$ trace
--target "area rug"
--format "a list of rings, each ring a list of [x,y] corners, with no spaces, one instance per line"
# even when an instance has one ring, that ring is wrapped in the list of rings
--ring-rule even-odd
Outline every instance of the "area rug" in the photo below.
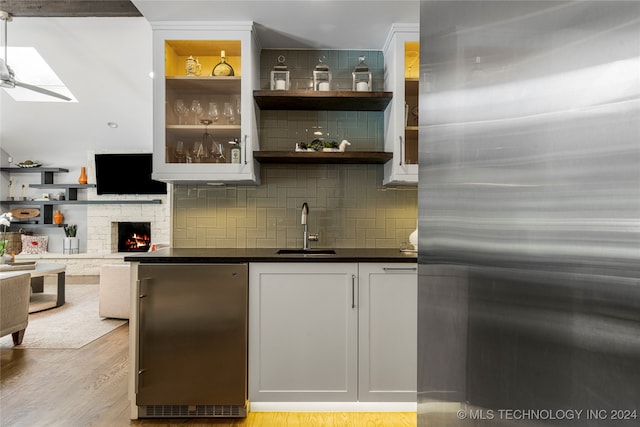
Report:
[[[0,349],[11,348],[68,349],[76,349],[84,346],[124,324],[127,320],[113,319],[106,319],[99,316],[99,285],[75,284],[66,286],[66,302],[63,306],[48,310],[30,314],[29,321],[22,344],[14,347],[11,335],[0,338]],[[55,285],[45,285],[44,293],[55,293]]]

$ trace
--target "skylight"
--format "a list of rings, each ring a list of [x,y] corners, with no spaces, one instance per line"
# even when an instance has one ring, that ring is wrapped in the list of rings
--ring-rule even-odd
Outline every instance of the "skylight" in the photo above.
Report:
[[[42,102],[78,102],[70,91],[37,51],[34,47],[8,47],[8,64],[14,71],[16,81],[40,87],[67,96],[73,100],[67,101],[30,90],[16,86],[15,88],[3,88],[15,101]]]

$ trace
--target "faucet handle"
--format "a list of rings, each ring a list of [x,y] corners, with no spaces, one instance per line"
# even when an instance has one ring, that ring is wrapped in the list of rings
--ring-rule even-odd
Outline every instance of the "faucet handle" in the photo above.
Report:
[[[312,241],[317,242],[319,240],[318,237],[318,233],[309,233],[308,238],[309,241]]]

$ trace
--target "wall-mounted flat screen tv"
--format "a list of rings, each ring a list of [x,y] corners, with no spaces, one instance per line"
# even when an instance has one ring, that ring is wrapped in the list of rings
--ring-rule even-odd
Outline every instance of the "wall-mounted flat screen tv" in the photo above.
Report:
[[[105,153],[103,154],[95,154],[95,162],[97,194],[101,195],[106,194],[136,194],[140,195],[147,194],[167,194],[167,187],[166,183],[151,179],[152,167],[152,153]]]

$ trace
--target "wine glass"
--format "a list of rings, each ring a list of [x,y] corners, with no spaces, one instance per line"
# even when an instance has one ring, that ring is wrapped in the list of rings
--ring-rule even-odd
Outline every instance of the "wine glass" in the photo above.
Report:
[[[199,120],[201,115],[203,111],[203,108],[199,100],[198,101],[197,99],[192,101],[191,108],[191,112],[193,112],[195,117],[194,124],[197,125],[199,124]]]
[[[233,105],[229,102],[225,102],[224,104],[223,115],[226,119],[227,120],[227,124],[234,124],[235,122],[235,110]]]
[[[238,95],[232,95],[230,99],[230,100],[234,106],[235,112],[235,121],[238,123],[242,122],[241,121],[241,107],[240,96]]]
[[[217,142],[214,140],[212,143],[211,151],[214,159],[215,163],[224,163],[226,162],[226,158],[224,154],[224,148],[222,144]]]
[[[192,153],[192,162],[199,163],[206,162],[209,156],[208,150],[203,141],[199,141],[195,140],[194,143]]]
[[[207,113],[207,117],[213,122],[211,123],[216,123],[219,119],[219,111],[217,103],[213,102],[209,102],[208,106],[209,106]]]
[[[186,161],[186,154],[184,148],[184,142],[182,141],[177,141],[176,144],[175,154],[176,162],[179,163],[185,163]]]
[[[184,102],[184,99],[177,99],[174,103],[174,111],[176,115],[178,118],[179,125],[182,125],[182,115],[184,115],[188,114],[188,109]]]

